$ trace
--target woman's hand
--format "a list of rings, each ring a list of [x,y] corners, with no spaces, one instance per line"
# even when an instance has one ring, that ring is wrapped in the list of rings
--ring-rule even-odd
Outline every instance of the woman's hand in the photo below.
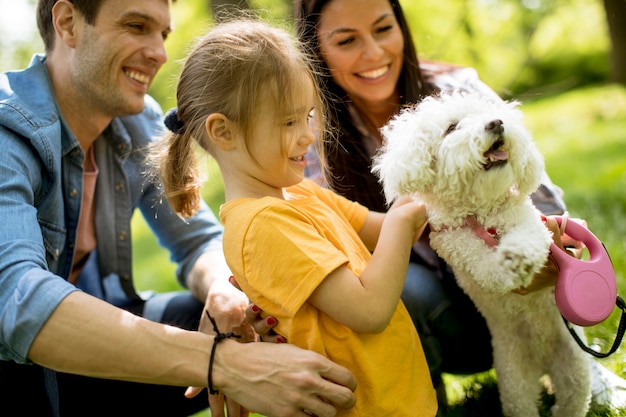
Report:
[[[553,240],[556,246],[562,250],[579,259],[583,256],[584,245],[582,242],[575,240],[563,232],[554,217],[543,217],[546,227],[552,232]],[[521,287],[513,291],[518,294],[525,295],[542,289],[547,287],[554,286],[558,277],[558,268],[550,257],[542,269],[542,270],[535,275],[531,284],[525,287]],[[587,223],[583,220],[575,220],[586,227]]]
[[[246,321],[254,330],[259,337],[264,342],[283,343],[287,342],[285,338],[275,333],[272,329],[277,325],[277,321],[273,316],[268,316],[264,318],[261,316],[262,310],[256,305],[251,303],[247,306],[245,314]],[[231,276],[229,280],[232,285],[238,289],[241,289],[235,278]]]
[[[585,246],[583,242],[575,240],[564,232],[563,231],[560,238],[563,246],[568,253],[578,259],[581,259]],[[564,217],[560,229],[562,231],[565,229],[563,221],[574,221],[581,225],[585,228],[588,228],[587,222],[583,219],[573,219]]]

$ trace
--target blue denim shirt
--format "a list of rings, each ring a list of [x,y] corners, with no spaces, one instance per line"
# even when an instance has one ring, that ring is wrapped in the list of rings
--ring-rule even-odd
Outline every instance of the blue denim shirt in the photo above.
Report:
[[[79,289],[66,281],[72,266],[82,191],[82,175],[84,154],[72,132],[67,128],[58,108],[45,63],[45,56],[36,54],[27,69],[0,74],[0,359],[25,363],[33,340],[53,311],[68,294]],[[177,275],[182,284],[196,259],[207,249],[221,249],[222,228],[213,213],[204,203],[199,213],[191,219],[183,220],[176,215],[163,198],[158,184],[149,180],[143,160],[147,145],[162,133],[162,112],[155,101],[147,96],[144,110],[141,114],[114,119],[94,144],[96,161],[99,171],[94,204],[97,241],[97,250],[90,258],[95,266],[97,283],[87,282],[92,294],[116,305],[140,298],[133,287],[130,220],[136,207],[140,210],[162,246],[169,250],[172,261],[178,264]],[[82,275],[79,282],[88,281]]]

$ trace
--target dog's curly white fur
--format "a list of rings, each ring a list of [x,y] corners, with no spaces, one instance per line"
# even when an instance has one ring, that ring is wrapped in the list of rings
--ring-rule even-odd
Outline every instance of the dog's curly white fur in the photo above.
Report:
[[[379,176],[388,202],[407,195],[423,200],[429,216],[431,246],[453,269],[460,286],[472,299],[486,320],[491,332],[495,365],[504,415],[526,417],[539,416],[537,405],[541,388],[539,378],[548,373],[555,388],[556,403],[552,410],[554,416],[585,417],[591,397],[588,362],[566,328],[555,304],[552,289],[548,288],[523,296],[511,291],[530,284],[534,275],[545,265],[549,252],[551,236],[529,196],[539,185],[544,169],[543,158],[523,123],[523,114],[517,102],[498,100],[472,94],[452,93],[424,99],[418,106],[403,110],[382,129],[384,144],[374,160],[373,171]]]

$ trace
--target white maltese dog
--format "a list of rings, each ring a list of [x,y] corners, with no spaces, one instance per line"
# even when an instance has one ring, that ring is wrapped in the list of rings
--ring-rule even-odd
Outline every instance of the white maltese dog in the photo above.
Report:
[[[523,115],[518,104],[471,94],[452,93],[425,99],[418,106],[404,110],[383,128],[384,146],[375,158],[373,170],[380,178],[387,200],[408,196],[424,201],[429,217],[431,246],[453,269],[459,285],[471,298],[486,320],[491,333],[495,367],[504,415],[508,417],[537,417],[541,389],[540,378],[547,373],[555,390],[556,405],[552,408],[553,416],[582,417],[586,415],[591,397],[588,362],[568,331],[556,306],[552,287],[522,295],[512,291],[528,286],[547,261],[552,239],[529,195],[539,186],[544,170],[543,158],[522,121]]]

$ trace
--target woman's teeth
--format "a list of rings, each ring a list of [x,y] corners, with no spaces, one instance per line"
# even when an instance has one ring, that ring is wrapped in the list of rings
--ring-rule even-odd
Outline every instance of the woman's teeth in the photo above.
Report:
[[[388,70],[389,66],[385,66],[378,69],[373,70],[359,73],[357,74],[361,77],[369,79],[374,79],[379,77],[385,74]]]

